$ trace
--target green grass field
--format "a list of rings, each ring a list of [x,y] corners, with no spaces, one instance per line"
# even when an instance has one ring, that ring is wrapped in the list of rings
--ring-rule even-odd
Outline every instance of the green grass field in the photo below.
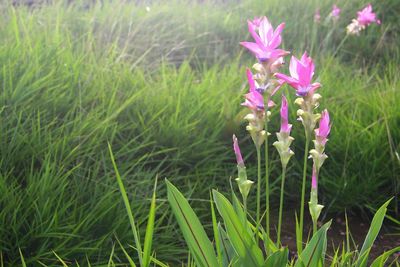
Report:
[[[229,182],[236,172],[234,155],[231,149],[231,136],[235,132],[242,141],[241,146],[247,158],[250,175],[255,175],[255,159],[252,143],[245,133],[240,104],[246,91],[245,68],[251,64],[251,56],[238,45],[238,41],[249,40],[245,20],[256,15],[267,15],[275,26],[285,20],[284,46],[299,57],[307,49],[316,60],[316,77],[322,84],[323,106],[329,109],[334,124],[327,150],[329,157],[321,175],[320,197],[328,213],[349,211],[356,213],[376,208],[391,196],[398,196],[400,183],[400,66],[398,18],[399,6],[396,0],[374,3],[383,25],[373,25],[358,37],[350,37],[342,43],[346,25],[366,0],[338,1],[343,9],[343,19],[335,26],[313,24],[313,14],[318,5],[322,12],[328,13],[333,1],[311,1],[274,0],[270,1],[234,1],[230,3],[196,3],[176,1],[169,4],[157,3],[147,4],[117,3],[90,5],[78,2],[74,4],[58,3],[33,8],[1,4],[0,29],[0,244],[1,262],[8,266],[21,265],[20,250],[28,266],[54,265],[57,260],[55,253],[68,262],[86,265],[87,260],[96,266],[107,262],[115,246],[115,261],[126,262],[117,240],[127,249],[133,240],[107,147],[110,143],[130,198],[133,212],[141,228],[145,228],[155,178],[167,178],[179,187],[196,205],[196,211],[203,221],[212,222],[208,214],[210,189],[229,190]],[[159,181],[154,246],[157,258],[173,265],[187,256],[187,251],[166,200],[165,185]],[[296,159],[288,169],[286,198],[295,208],[299,200],[298,192],[303,151],[301,122],[295,122],[294,93],[289,87],[284,87],[290,100],[294,130]],[[272,164],[273,206],[278,204],[279,169],[278,154],[274,154]],[[390,214],[396,219],[399,199],[395,198],[390,207]],[[271,132],[279,131],[279,125],[273,125]]]

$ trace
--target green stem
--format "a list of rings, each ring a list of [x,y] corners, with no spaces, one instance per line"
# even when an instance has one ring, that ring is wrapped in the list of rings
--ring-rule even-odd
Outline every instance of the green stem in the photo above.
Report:
[[[348,38],[349,34],[346,34],[346,35],[339,44],[334,52],[332,57],[336,57],[335,56],[343,45]]]
[[[301,199],[300,206],[301,204],[300,211],[300,217],[299,240],[297,240],[297,246],[299,255],[302,251],[303,234],[304,216],[305,196],[306,177],[307,175],[307,164],[309,145],[309,135],[306,129],[306,141],[304,155],[303,173]]]
[[[317,220],[313,220],[313,235],[315,235],[317,231]]]
[[[316,188],[311,190],[311,195],[313,198],[314,199],[309,201],[313,202],[311,201],[315,202],[316,207],[318,204],[318,184],[319,172],[317,169],[316,174],[317,186]],[[317,231],[317,227],[318,217],[314,218],[313,219],[313,236]]]
[[[281,231],[282,217],[283,205],[284,191],[285,179],[286,171],[286,167],[283,166],[282,169],[282,174],[281,187],[280,198],[279,215],[278,226],[277,241],[277,245],[279,248],[280,244]]]
[[[268,138],[268,118],[266,118],[265,125],[266,136],[265,139],[265,177],[266,183],[265,181],[266,203],[266,210],[265,214],[266,220],[266,232],[268,240],[270,237],[270,221],[269,202],[269,167]],[[269,247],[267,244],[266,249],[267,255],[269,252]],[[269,242],[265,243],[268,244],[268,243]]]
[[[243,200],[244,214],[245,214],[244,219],[243,226],[246,226],[247,224],[247,198],[243,198]]]
[[[261,158],[260,147],[256,146],[257,153],[258,171],[257,190],[257,202],[256,221],[256,242],[258,245],[259,238],[259,234],[258,234],[260,226],[260,200],[261,186],[260,188],[261,180]]]

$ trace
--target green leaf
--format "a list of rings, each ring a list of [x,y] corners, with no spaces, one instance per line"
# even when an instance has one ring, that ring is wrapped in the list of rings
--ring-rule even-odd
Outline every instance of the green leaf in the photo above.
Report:
[[[247,219],[247,215],[242,207],[242,205],[241,203],[234,192],[232,190],[233,206],[235,211],[240,220],[240,221],[246,229],[251,237],[254,239],[253,237],[253,233]]]
[[[53,253],[56,257],[62,264],[63,267],[68,267],[68,265],[64,262],[66,261],[63,261],[61,257],[60,258],[58,254],[55,254],[57,253],[53,251]]]
[[[110,143],[108,143],[108,145],[110,156],[115,172],[120,191],[122,196],[123,200],[128,216],[132,232],[134,237],[136,248],[137,248],[140,265],[142,265],[142,250],[141,246],[140,239],[136,226],[134,218],[130,204],[123,182],[118,170],[114,157]]]
[[[264,246],[268,249],[265,250],[272,252],[273,253],[277,251],[278,251],[278,249],[274,241],[269,238],[264,230],[262,230],[262,238],[264,242]]]
[[[300,254],[302,251],[303,242],[302,237],[302,233],[303,229],[300,229],[300,225],[297,217],[297,213],[295,213],[295,222],[296,228],[295,226],[296,240],[296,245],[298,254]]]
[[[376,258],[370,266],[371,267],[381,267],[385,266],[385,264],[390,255],[392,255],[392,254],[400,251],[400,246],[399,246],[383,253],[383,254]]]
[[[219,226],[217,222],[214,206],[214,201],[212,200],[212,196],[210,191],[210,204],[212,217],[212,221],[214,237],[215,246],[217,251],[217,255],[219,263],[219,266],[225,266],[223,265],[222,250],[221,245],[219,232],[218,229]]]
[[[239,257],[239,260],[245,264],[245,266],[262,266],[264,262],[262,253],[259,247],[254,241],[251,236],[243,225],[240,219],[237,215],[233,207],[229,201],[221,194],[213,189],[213,196],[218,210],[223,219],[226,228],[227,234],[231,243]]]
[[[287,247],[283,248],[281,248],[281,249],[273,253],[269,256],[265,262],[264,266],[270,267],[268,266],[279,267],[283,267],[287,266],[288,262],[288,257],[289,251]]]
[[[333,257],[332,258],[331,262],[330,267],[334,267],[339,265],[339,256],[338,258],[339,252],[339,247],[338,249],[334,249],[334,253],[335,252]]]
[[[129,265],[132,267],[136,267],[136,266],[132,258],[128,253],[124,247],[123,247],[118,238],[116,238],[117,241],[124,254],[126,258],[129,262]]]
[[[331,224],[331,220],[329,222],[323,225],[312,238],[308,244],[305,247],[295,265],[295,267],[305,266],[306,267],[315,267],[324,266],[325,255],[327,243],[327,231]]]
[[[19,247],[19,252],[21,260],[22,267],[26,267],[26,265],[24,257],[20,248]]]
[[[392,199],[393,198],[391,198],[380,207],[374,216],[371,225],[364,242],[359,255],[360,255],[357,261],[356,266],[359,267],[366,266],[367,261],[369,254],[369,252],[381,228],[387,209],[387,207]]]
[[[168,200],[182,232],[191,253],[193,255],[198,266],[203,266],[214,267],[219,265],[218,261],[211,243],[207,236],[205,231],[198,218],[183,195],[179,191],[176,187],[166,180],[168,195]]]
[[[220,247],[222,258],[222,265],[225,266],[234,266],[235,264],[238,260],[238,256],[231,244],[228,237],[221,224],[218,224],[218,229],[220,240]]]
[[[112,250],[109,257],[109,262],[108,260],[107,266],[111,266],[115,265],[113,261],[115,246],[114,244],[112,247]],[[63,267],[68,267],[67,265],[63,265]],[[57,258],[58,256],[58,255],[54,253],[56,256]],[[61,259],[58,260],[62,261]]]
[[[155,214],[156,208],[156,195],[157,181],[158,177],[156,177],[153,192],[150,208],[148,220],[147,224],[145,237],[143,251],[143,265],[144,267],[148,267],[150,264],[150,258],[152,250],[152,244],[154,229]]]

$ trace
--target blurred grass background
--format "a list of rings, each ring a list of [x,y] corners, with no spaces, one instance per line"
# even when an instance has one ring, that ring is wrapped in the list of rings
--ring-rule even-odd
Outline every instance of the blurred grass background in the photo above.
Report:
[[[58,1],[32,5],[18,1],[0,4],[0,82],[1,86],[0,103],[0,250],[2,262],[12,267],[20,264],[20,248],[29,266],[54,265],[56,261],[53,251],[68,262],[90,262],[99,264],[107,261],[113,246],[119,247],[117,240],[127,247],[133,241],[107,149],[107,142],[111,143],[121,173],[124,177],[138,224],[145,223],[155,176],[170,179],[195,202],[196,211],[204,222],[210,221],[207,202],[210,188],[229,189],[229,177],[236,175],[235,162],[231,147],[231,135],[238,134],[251,176],[256,173],[253,147],[245,132],[240,103],[246,90],[244,70],[254,62],[251,56],[238,45],[239,41],[250,39],[247,32],[246,19],[267,14],[274,26],[285,20],[283,46],[298,57],[306,49],[316,61],[316,77],[323,85],[321,107],[329,109],[334,124],[327,150],[329,157],[321,173],[320,195],[326,213],[366,211],[366,206],[375,207],[399,192],[400,109],[399,22],[400,4],[396,0],[372,2],[382,22],[381,26],[372,25],[358,37],[349,37],[344,43],[345,27],[367,2],[362,0],[342,1],[297,1],[292,0],[238,1]],[[175,221],[169,214],[163,183],[159,183],[155,248],[157,259],[173,263],[186,256],[186,249]],[[292,104],[291,114],[294,130],[296,159],[291,162],[287,182],[287,199],[295,208],[299,200],[300,177],[303,135],[300,123],[295,121],[295,108]],[[314,11],[320,7],[322,18],[328,15],[334,2],[342,9],[341,19],[334,25],[328,20],[316,25],[313,21]],[[274,189],[279,183],[279,163],[275,152],[271,163]],[[391,215],[398,216],[397,197],[391,208]],[[271,132],[279,130],[276,110]],[[285,92],[293,103],[293,89],[285,88]]]

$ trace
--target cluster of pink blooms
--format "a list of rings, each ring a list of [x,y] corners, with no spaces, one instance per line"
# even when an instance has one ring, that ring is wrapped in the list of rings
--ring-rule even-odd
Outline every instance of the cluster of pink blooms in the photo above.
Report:
[[[372,7],[371,4],[370,4],[360,11],[357,12],[357,19],[353,19],[352,22],[348,25],[346,29],[348,34],[359,35],[359,33],[372,23],[380,24],[381,22],[378,18],[377,20],[376,14],[372,11]]]
[[[372,23],[380,24],[381,23],[379,19],[377,19],[376,15],[372,10],[372,6],[373,5],[369,4],[367,6],[360,11],[357,12],[357,18],[352,20],[352,21],[346,28],[346,30],[348,34],[357,35],[369,25]],[[337,5],[333,5],[330,13],[328,17],[329,18],[331,18],[334,22],[338,21],[338,20],[340,16],[341,10]],[[314,15],[314,20],[317,24],[321,22],[321,18],[320,9],[317,9]]]
[[[319,83],[311,83],[314,73],[315,66],[312,59],[308,56],[305,51],[300,60],[293,56],[292,56],[289,67],[289,70],[291,77],[281,73],[277,73],[275,76],[281,80],[285,82],[295,89],[298,96],[305,96],[309,94],[313,94],[315,90],[319,88],[322,85]]]
[[[300,59],[292,55],[289,65],[289,75],[279,72],[284,63],[284,57],[291,53],[280,48],[282,40],[281,34],[286,25],[282,22],[274,29],[266,16],[248,20],[248,29],[254,42],[241,42],[240,44],[251,52],[258,61],[253,65],[254,73],[248,68],[246,72],[249,90],[242,105],[248,109],[248,114],[243,118],[249,122],[246,127],[257,149],[258,167],[257,196],[257,229],[260,222],[260,207],[261,157],[260,148],[264,143],[266,159],[266,211],[267,215],[266,223],[267,235],[269,235],[269,184],[268,179],[269,175],[268,166],[268,124],[271,113],[270,109],[276,105],[271,99],[284,84],[293,88],[297,97],[294,102],[299,107],[297,111],[298,120],[303,124],[306,139],[304,163],[300,217],[299,231],[300,241],[302,240],[302,234],[304,214],[306,176],[307,172],[307,160],[311,157],[313,161],[309,209],[313,224],[313,232],[317,232],[317,223],[323,206],[318,203],[318,179],[321,167],[328,157],[325,152],[325,148],[331,128],[330,117],[326,109],[320,113],[316,112],[322,96],[316,92],[322,85],[314,80],[315,65],[312,59],[305,51]],[[282,167],[281,192],[278,229],[278,245],[280,240],[280,231],[283,202],[284,183],[286,174],[286,168],[290,159],[294,154],[290,147],[294,139],[291,135],[292,126],[289,122],[288,101],[282,94],[280,114],[281,120],[280,130],[276,134],[277,140],[273,143],[279,154]],[[237,162],[238,174],[236,179],[245,204],[251,187],[254,182],[247,178],[246,168],[239,147],[238,140],[234,134],[233,139],[233,146]],[[367,26],[374,22],[380,24],[370,4],[357,13],[357,19],[353,19],[352,23],[347,28],[347,34],[357,34]],[[341,10],[337,5],[333,5],[330,13],[326,20],[331,20],[335,23],[340,18]],[[319,23],[322,17],[318,9],[314,16],[314,20]],[[309,142],[313,139],[314,148],[309,151]],[[301,249],[301,242],[297,246]]]
[[[265,16],[248,22],[249,31],[255,42],[242,42],[241,45],[248,49],[256,58],[258,62],[253,67],[257,73],[254,74],[247,68],[247,78],[249,86],[249,90],[245,97],[245,101],[242,105],[248,108],[250,113],[244,118],[250,122],[247,128],[255,144],[259,148],[265,140],[265,128],[270,113],[268,109],[274,106],[271,98],[283,84],[287,84],[294,89],[298,97],[295,102],[301,108],[296,112],[303,125],[308,138],[315,133],[315,149],[309,151],[314,160],[313,188],[316,188],[317,175],[326,156],[324,150],[328,135],[330,131],[329,115],[326,110],[319,114],[314,112],[318,105],[318,100],[322,97],[315,92],[322,84],[313,81],[315,66],[311,57],[305,51],[300,60],[292,55],[289,66],[290,76],[278,72],[284,61],[283,57],[290,53],[278,47],[282,40],[281,33],[284,28],[285,24],[281,24],[274,30],[271,24]],[[295,153],[289,148],[294,139],[290,136],[292,126],[288,119],[288,105],[286,97],[282,95],[281,110],[281,127],[277,135],[277,140],[274,144],[280,155],[282,165],[285,169],[290,157]],[[245,166],[238,146],[236,137],[234,137],[234,148],[238,166]],[[339,17],[340,9],[335,6],[331,16]],[[313,129],[319,121],[319,129]]]
[[[245,118],[249,123],[246,128],[249,132],[255,144],[259,149],[264,142],[267,133],[264,129],[266,120],[268,120],[269,114],[268,108],[276,105],[272,102],[271,98],[282,85],[279,81],[274,78],[274,75],[284,62],[283,57],[289,54],[289,52],[279,48],[282,40],[281,33],[285,26],[284,22],[274,29],[266,17],[261,17],[248,22],[248,29],[255,42],[241,42],[241,45],[248,49],[256,58],[258,62],[252,67],[258,72],[254,75],[248,68],[247,73],[247,78],[249,86],[249,92],[245,95],[246,99],[242,105],[247,107],[250,112]]]
[[[277,48],[281,43],[281,33],[285,26],[284,22],[281,24],[274,30],[272,26],[266,17],[261,18],[257,18],[252,21],[248,21],[248,29],[253,38],[255,42],[241,42],[241,44],[252,52],[260,62],[268,62],[272,64],[274,62],[281,57],[287,55],[289,52]]]

